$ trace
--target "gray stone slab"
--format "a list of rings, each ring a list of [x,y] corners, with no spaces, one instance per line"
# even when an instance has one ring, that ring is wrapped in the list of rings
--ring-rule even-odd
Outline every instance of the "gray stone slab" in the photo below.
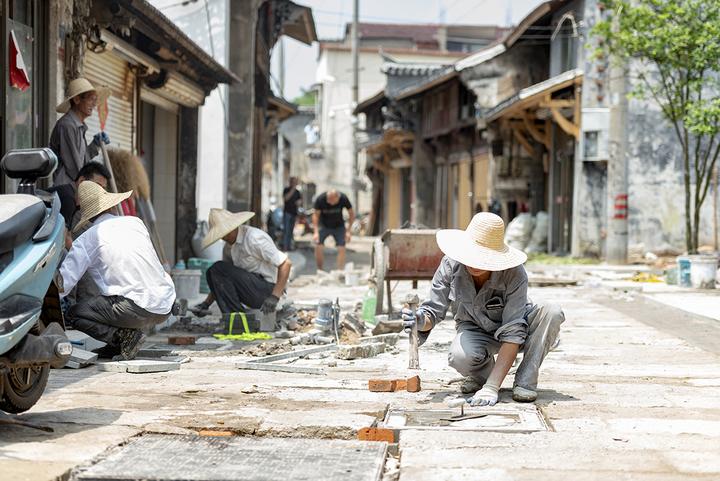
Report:
[[[82,481],[137,481],[141,480],[216,481],[244,480],[251,481],[313,481],[326,480],[359,481],[377,481],[381,477],[387,449],[386,443],[356,441],[272,438],[219,437],[146,435],[135,439],[96,464],[78,473],[76,479]]]
[[[180,369],[180,362],[172,362],[152,360],[131,360],[129,361],[120,361],[99,363],[98,366],[101,371],[137,373],[147,373],[171,371]]]
[[[70,368],[77,369],[93,364],[98,360],[98,354],[91,352],[87,351],[76,346],[73,346],[73,350],[69,359],[65,366]]]
[[[322,368],[300,366],[284,365],[280,364],[264,363],[241,362],[236,364],[239,369],[269,371],[294,373],[320,375],[326,374]]]
[[[339,346],[332,344],[334,345],[326,345],[304,349],[278,354],[266,356],[248,361],[250,363],[265,363],[288,359],[305,357],[312,354],[336,350]]]
[[[423,409],[408,410],[396,408],[389,408],[382,426],[390,429],[437,430],[478,431],[518,433],[528,433],[548,430],[548,426],[543,417],[535,405],[523,405],[513,404],[499,404],[492,407],[465,407],[464,415],[481,415],[479,417],[457,421],[448,421],[461,413],[459,409]]]

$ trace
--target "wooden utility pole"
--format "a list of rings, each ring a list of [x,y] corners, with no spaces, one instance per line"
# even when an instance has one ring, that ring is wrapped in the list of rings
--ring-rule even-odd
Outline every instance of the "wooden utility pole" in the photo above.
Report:
[[[359,102],[359,25],[359,0],[353,0],[353,12],[352,35],[351,45],[352,61],[352,106],[353,112]],[[357,135],[358,131],[358,123],[355,114],[351,112],[352,142],[353,174],[352,179],[353,207],[357,213],[359,209],[358,202],[359,197],[358,188],[359,176]]]
[[[278,205],[282,206],[284,202],[283,195],[283,191],[285,183],[284,180],[285,175],[284,168],[284,146],[283,137],[280,128],[280,120],[278,117],[277,124],[277,178],[277,193]],[[283,38],[281,36],[278,40],[279,82],[279,89],[278,96],[282,99],[284,99],[285,78],[285,55]]]

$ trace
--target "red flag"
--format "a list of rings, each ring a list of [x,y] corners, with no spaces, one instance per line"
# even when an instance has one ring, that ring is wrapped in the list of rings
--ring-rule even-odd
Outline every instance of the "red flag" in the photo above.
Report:
[[[27,90],[30,86],[30,81],[28,73],[26,69],[23,57],[18,45],[18,44],[14,31],[11,30],[10,34],[9,57],[9,79],[10,85],[22,91]]]

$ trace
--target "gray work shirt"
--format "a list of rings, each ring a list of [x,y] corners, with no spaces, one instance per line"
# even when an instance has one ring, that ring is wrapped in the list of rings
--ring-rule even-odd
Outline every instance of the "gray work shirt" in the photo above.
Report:
[[[98,155],[98,147],[94,144],[87,145],[85,134],[88,128],[86,124],[80,120],[72,109],[56,122],[50,137],[49,146],[58,157],[59,164],[53,175],[54,185],[68,184],[75,181],[81,168],[90,160]]]
[[[522,265],[507,270],[494,272],[478,291],[474,282],[464,265],[445,256],[434,274],[429,298],[420,306],[430,319],[433,325],[444,319],[450,303],[454,301],[456,306],[454,319],[458,322],[472,322],[483,331],[500,342],[523,344],[526,338],[528,325],[526,318],[532,308],[532,304],[527,297],[528,280],[526,272]]]

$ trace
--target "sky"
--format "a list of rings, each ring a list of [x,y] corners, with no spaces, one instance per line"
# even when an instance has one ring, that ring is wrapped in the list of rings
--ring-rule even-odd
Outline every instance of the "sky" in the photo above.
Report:
[[[516,24],[544,0],[360,0],[360,21],[379,23],[434,23],[492,25],[506,26]],[[289,99],[295,98],[314,83],[318,49],[317,44],[308,46],[287,37],[284,41],[285,51],[285,83],[284,96]],[[352,21],[353,0],[294,0],[295,2],[312,8],[319,39],[335,39],[342,38],[346,24]],[[211,4],[218,0],[194,0],[190,6],[182,6],[182,0],[149,0],[171,18],[186,12],[196,11],[199,15],[203,13],[199,4],[209,1]],[[279,91],[279,65],[276,45],[273,52],[272,78],[271,83],[275,93]]]

